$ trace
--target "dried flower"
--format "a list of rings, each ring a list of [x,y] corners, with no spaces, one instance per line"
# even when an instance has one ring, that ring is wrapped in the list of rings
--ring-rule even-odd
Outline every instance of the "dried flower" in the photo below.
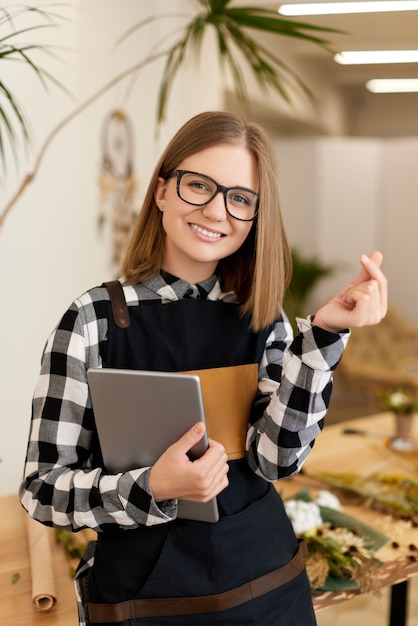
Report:
[[[328,575],[338,578],[349,578],[355,581],[362,592],[377,592],[380,586],[379,579],[377,575],[378,565],[371,548],[366,539],[346,528],[333,526],[327,523],[318,528],[302,533],[301,537],[306,541],[309,552],[307,564],[308,575],[312,589],[316,589],[324,585],[325,579]],[[327,565],[327,573],[325,574],[325,561]]]
[[[379,566],[375,561],[369,560],[360,564],[356,564],[353,566],[352,575],[353,580],[358,584],[360,590],[364,593],[372,593],[375,595],[379,595],[381,586],[379,576]]]
[[[312,590],[317,589],[323,587],[325,583],[329,573],[329,566],[327,558],[323,555],[318,552],[314,552],[309,554],[305,562],[306,569],[310,584]]]
[[[324,472],[311,472],[305,470],[305,474],[334,487],[362,497],[374,507],[388,514],[413,520],[418,514],[418,483],[407,476],[373,473],[365,475],[360,475],[353,472],[340,473]]]

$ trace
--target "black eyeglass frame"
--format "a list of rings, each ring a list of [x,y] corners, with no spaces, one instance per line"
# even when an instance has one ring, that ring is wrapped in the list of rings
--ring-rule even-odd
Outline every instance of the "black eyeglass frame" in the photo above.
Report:
[[[239,220],[239,221],[250,222],[254,221],[258,214],[259,202],[259,194],[256,192],[248,188],[239,186],[227,187],[220,185],[212,178],[208,175],[193,171],[178,169],[167,174],[164,178],[167,180],[175,176],[177,177],[176,188],[178,197],[183,201],[193,206],[204,206],[213,200],[218,193],[222,192],[226,212],[233,218]],[[180,186],[182,177],[186,174],[193,174],[204,177],[214,184],[216,188],[212,196],[207,201],[197,204],[184,199],[180,193]],[[239,190],[251,193],[253,195],[257,198],[253,216],[247,219],[238,217],[229,211],[227,204],[227,193],[232,190]]]

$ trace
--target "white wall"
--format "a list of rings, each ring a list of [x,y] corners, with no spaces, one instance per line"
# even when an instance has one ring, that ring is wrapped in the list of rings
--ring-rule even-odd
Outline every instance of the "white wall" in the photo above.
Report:
[[[115,108],[123,108],[130,116],[134,124],[136,173],[139,183],[138,204],[159,155],[167,141],[184,121],[199,111],[221,107],[217,64],[206,63],[204,73],[191,66],[185,69],[174,86],[166,120],[157,139],[155,121],[157,94],[163,65],[160,61],[141,69],[129,98],[125,97],[128,80],[114,87],[61,131],[50,146],[36,178],[13,208],[0,231],[0,342],[2,359],[0,381],[0,494],[15,492],[21,477],[29,425],[31,398],[39,368],[41,352],[47,336],[72,300],[90,287],[114,276],[109,240],[96,228],[99,206],[97,179],[100,168],[100,140],[103,120]],[[42,56],[42,64],[69,87],[76,98],[76,103],[52,86],[47,94],[28,70],[15,64],[2,71],[2,78],[23,105],[33,130],[32,154],[20,171],[16,173],[10,163],[5,188],[1,190],[0,205],[3,209],[25,173],[29,171],[41,144],[58,122],[118,73],[148,55],[158,42],[164,50],[172,43],[171,32],[185,20],[166,19],[150,24],[119,47],[113,48],[117,38],[131,26],[147,16],[158,12],[190,14],[191,2],[186,0],[155,1],[151,3],[126,0],[117,3],[112,0],[73,0],[71,5],[63,5],[59,10],[70,19],[56,29],[29,34],[30,39],[57,44],[62,63]],[[35,6],[49,8],[50,1],[37,1]],[[21,3],[10,0],[8,6]]]
[[[418,137],[408,139],[395,139],[384,142],[382,165],[382,181],[379,200],[383,217],[380,225],[384,247],[388,260],[386,269],[390,284],[390,299],[398,305],[409,319],[418,325],[418,281],[417,277],[418,263],[418,245],[417,241],[418,221]]]
[[[291,243],[305,256],[315,255],[324,262],[336,266],[335,276],[322,280],[306,313],[313,312],[315,306],[329,298],[352,279],[359,272],[359,256],[378,247],[384,254],[384,270],[389,279],[389,299],[411,323],[418,324],[418,289],[416,275],[418,259],[416,237],[418,229],[418,181],[416,166],[418,159],[418,139],[309,138],[305,139],[278,139],[277,145],[285,222]]]

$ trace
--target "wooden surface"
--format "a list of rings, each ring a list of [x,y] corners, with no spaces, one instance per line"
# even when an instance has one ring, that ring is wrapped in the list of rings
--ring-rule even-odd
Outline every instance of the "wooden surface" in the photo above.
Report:
[[[76,626],[78,622],[75,593],[68,562],[61,547],[55,544],[52,529],[46,529],[51,533],[53,566],[58,600],[56,606],[49,612],[38,612],[32,604],[32,589],[30,565],[25,522],[25,513],[20,505],[17,496],[0,497],[0,624],[6,626],[30,626],[34,625],[53,626]],[[16,574],[20,577],[13,585],[12,580]]]
[[[418,481],[418,457],[405,455],[400,456],[390,452],[387,447],[388,440],[392,434],[394,426],[393,417],[389,412],[326,426],[317,440],[313,449],[304,466],[305,471],[366,472],[378,471],[383,473],[408,475]],[[380,571],[382,587],[389,586],[418,575],[418,552],[411,552],[408,545],[413,544],[418,547],[418,529],[409,522],[397,520],[372,510],[368,505],[359,506],[344,504],[345,513],[370,525],[398,543],[399,547],[394,549],[390,540],[375,554],[384,564]],[[313,495],[320,489],[332,490],[328,486],[311,479],[302,474],[277,482],[277,488],[283,497],[289,497],[305,486],[309,487]],[[355,597],[360,592],[354,591],[336,592],[314,595],[314,604],[316,611]],[[369,432],[370,436],[344,434],[343,430],[351,428]],[[418,438],[418,415],[414,419],[414,436]],[[413,563],[409,558],[412,554],[417,560]]]
[[[74,588],[67,559],[61,546],[52,541],[53,566],[57,590],[57,605],[49,612],[37,612],[32,604],[30,564],[25,525],[25,514],[18,501],[17,496],[0,497],[0,624],[6,626],[30,626],[34,625],[53,626],[74,626],[78,623]],[[387,456],[384,442],[392,433],[392,418],[389,413],[326,426],[304,467],[314,470],[353,471],[372,470],[408,473],[418,479],[418,472],[410,463]],[[372,511],[366,507],[346,506],[345,512],[373,526],[399,542],[400,547],[397,551],[386,544],[376,555],[385,563],[381,570],[382,583],[387,586],[418,574],[418,562],[410,563],[407,557],[407,546],[411,543],[418,544],[418,530],[402,523],[393,521],[389,517]],[[278,482],[279,491],[286,497],[297,491],[305,484],[313,490],[324,487],[302,475]],[[354,597],[358,592],[329,593],[314,597],[315,609],[319,610]],[[369,437],[341,434],[346,427],[361,428],[383,436]],[[11,580],[16,573],[20,579],[14,585]],[[418,423],[414,431],[418,436]]]

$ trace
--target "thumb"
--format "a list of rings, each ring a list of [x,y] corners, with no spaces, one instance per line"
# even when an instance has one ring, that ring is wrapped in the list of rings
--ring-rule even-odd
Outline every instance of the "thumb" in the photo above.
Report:
[[[383,255],[382,254],[379,250],[374,250],[369,256],[369,258],[373,260],[379,268],[382,263],[383,259]]]
[[[205,432],[205,424],[202,422],[198,422],[190,429],[179,439],[175,445],[178,447],[179,452],[186,454],[195,444],[201,440]]]

